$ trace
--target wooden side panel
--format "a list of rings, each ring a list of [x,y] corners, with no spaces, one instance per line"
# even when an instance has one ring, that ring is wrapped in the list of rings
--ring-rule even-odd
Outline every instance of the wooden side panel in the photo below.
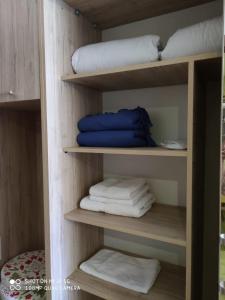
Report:
[[[11,101],[21,100],[40,99],[39,68],[38,36],[38,23],[37,6],[38,0],[0,0],[0,38],[1,42],[0,53],[0,102],[8,100]]]
[[[205,187],[204,200],[204,233],[203,256],[203,295],[202,299],[207,300],[215,299],[219,292],[219,288],[218,284],[219,280],[219,256],[219,243],[220,221],[220,154],[221,126],[221,82],[210,82],[205,86],[206,94],[205,100],[206,110],[205,142],[205,167],[204,178],[205,182],[204,189]]]
[[[216,76],[213,81],[205,81],[204,72],[210,72],[210,67],[207,61],[203,64],[195,62],[193,85],[194,83],[193,94],[194,103],[193,110],[193,152],[192,174],[193,180],[192,191],[193,195],[192,200],[192,237],[191,241],[192,253],[189,259],[192,261],[192,280],[191,299],[194,300],[205,299],[203,300],[213,299],[218,293],[218,273],[219,275],[218,264],[214,263],[218,261],[219,245],[219,210],[220,188],[220,135],[221,113],[221,86],[220,77]],[[217,73],[221,74],[221,60],[218,60]]]
[[[64,154],[63,147],[75,143],[77,131],[77,122],[83,116],[89,113],[96,113],[102,111],[102,100],[99,92],[77,87],[73,84],[61,82],[61,74],[72,73],[71,62],[71,56],[76,48],[82,45],[100,40],[102,35],[80,16],[76,16],[73,9],[61,0],[46,0],[41,2],[40,15],[41,32],[42,90],[42,111],[44,163],[44,181],[46,226],[45,231],[48,235],[47,242],[47,255],[50,259],[47,274],[51,274],[51,278],[59,283],[57,290],[53,290],[51,296],[53,300],[76,299],[88,300],[96,297],[83,292],[68,292],[62,287],[63,281],[78,265],[82,261],[91,255],[103,244],[103,233],[101,229],[87,225],[83,225],[65,220],[63,214],[77,207],[80,200],[88,191],[88,187],[102,178],[102,155],[95,156],[80,154]]]
[[[194,95],[194,117],[193,124],[194,128],[193,143],[193,198],[192,202],[193,206],[192,213],[192,252],[193,250],[192,259],[192,299],[195,300],[202,299],[202,289],[200,288],[202,284],[202,276],[203,272],[202,267],[203,236],[203,218],[204,196],[204,171],[205,137],[205,101],[204,84],[200,80],[199,73],[197,69],[197,65],[195,65]]]
[[[21,112],[1,110],[0,115],[0,186],[0,233],[2,245],[2,258],[0,265],[21,252],[29,250],[44,249],[44,231],[42,185],[42,166],[41,143],[40,113],[26,112]]]
[[[186,300],[192,300],[191,296],[192,284],[192,199],[193,193],[192,188],[193,174],[193,130],[194,96],[194,62],[190,62],[188,72],[188,101],[187,122],[188,120],[187,129],[187,144],[188,148],[187,167],[187,184],[186,217],[186,236],[187,241],[186,254]]]

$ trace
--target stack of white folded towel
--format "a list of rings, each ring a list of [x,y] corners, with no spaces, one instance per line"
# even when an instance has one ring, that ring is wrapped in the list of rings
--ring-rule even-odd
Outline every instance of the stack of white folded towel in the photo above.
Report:
[[[98,212],[103,212],[111,214],[124,216],[135,217],[137,218],[142,216],[150,209],[155,200],[154,194],[150,193],[149,186],[145,179],[137,178],[130,179],[114,178],[109,178],[91,187],[89,191],[90,195],[82,199],[79,206],[83,209],[90,210]]]
[[[80,265],[80,269],[86,273],[106,281],[116,284],[125,288],[130,289],[142,293],[147,294],[154,284],[159,274],[161,268],[158,260],[154,259],[146,259],[125,255],[117,251],[105,249],[102,249],[96,254],[88,260]]]

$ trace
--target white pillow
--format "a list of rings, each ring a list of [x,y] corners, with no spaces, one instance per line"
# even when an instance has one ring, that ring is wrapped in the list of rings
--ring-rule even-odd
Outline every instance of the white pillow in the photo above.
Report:
[[[166,59],[178,57],[183,56],[187,56],[202,53],[211,52],[222,51],[222,47],[223,27],[222,17],[218,17],[213,19],[202,22],[179,30],[174,33],[170,38],[164,50],[162,51],[161,56],[162,59]]]
[[[153,35],[140,36],[141,37],[110,41],[93,44],[82,47],[75,51],[72,58],[72,64],[73,68],[76,73],[95,72],[129,65],[140,64],[158,60],[159,56],[158,47],[160,39],[159,36]]]

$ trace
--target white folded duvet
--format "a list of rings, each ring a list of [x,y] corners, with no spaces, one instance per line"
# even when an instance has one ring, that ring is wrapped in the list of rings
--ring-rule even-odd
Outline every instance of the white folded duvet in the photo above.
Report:
[[[158,48],[160,39],[158,35],[148,35],[139,37],[120,40],[117,40],[87,45],[80,48],[75,51],[72,57],[72,64],[73,68],[76,73],[81,73],[101,71],[113,68],[145,63],[154,61],[158,60],[159,56]]]
[[[164,50],[162,51],[161,56],[162,59],[167,59],[185,56],[195,55],[201,53],[222,51],[223,23],[222,17],[218,17],[213,19],[209,20],[187,27],[177,30],[170,38]]]

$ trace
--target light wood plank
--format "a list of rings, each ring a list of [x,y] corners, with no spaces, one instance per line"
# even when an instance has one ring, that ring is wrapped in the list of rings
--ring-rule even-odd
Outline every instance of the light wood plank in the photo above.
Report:
[[[61,77],[63,81],[71,82],[99,90],[103,91],[107,91],[127,89],[145,88],[150,87],[184,84],[188,82],[188,63],[195,61],[205,61],[214,60],[221,56],[221,54],[215,53],[207,53],[199,55],[184,57],[168,60],[123,67],[111,69],[99,72],[82,74],[70,74]]]
[[[40,99],[39,66],[38,29],[38,21],[37,6],[38,0],[0,0],[0,28],[1,50],[0,88],[0,99],[12,101],[21,100]]]
[[[93,147],[81,147],[77,146],[79,147],[66,147],[64,148],[64,152],[69,153],[83,153],[102,154],[123,155],[131,155],[152,156],[173,157],[187,157],[188,154],[186,150],[170,150],[158,147],[150,148],[146,147],[146,148],[139,147],[141,148],[113,148]]]
[[[48,279],[52,278],[51,261],[51,251],[50,246],[51,248],[50,235],[50,216],[49,212],[50,210],[49,195],[48,172],[48,158],[47,135],[47,129],[46,106],[46,85],[45,62],[45,51],[44,28],[44,5],[43,0],[39,0],[38,3],[38,16],[39,44],[40,66],[40,84],[41,118],[42,137],[43,169],[43,182],[44,216],[44,222],[45,244],[45,260],[46,278]],[[46,300],[51,300],[51,290],[46,291]]]
[[[26,99],[28,100],[21,100],[13,101],[9,100],[3,101],[5,100],[0,100],[0,108],[5,108],[13,110],[22,111],[40,111],[40,99],[34,99],[30,100]]]
[[[77,18],[72,9],[61,0],[41,0],[40,6],[41,62],[42,100],[41,98],[43,138],[44,178],[45,216],[46,247],[48,260],[47,273],[56,282],[61,282],[61,287],[56,283],[57,289],[52,289],[49,299],[88,300],[95,300],[94,296],[83,292],[72,294],[63,287],[65,278],[75,269],[80,262],[88,257],[103,244],[103,234],[102,229],[83,224],[75,224],[68,222],[64,219],[64,212],[77,207],[79,199],[85,194],[91,185],[102,179],[102,158],[100,154],[95,157],[86,156],[78,157],[67,156],[62,152],[63,145],[74,143],[75,125],[79,119],[87,114],[101,112],[102,108],[101,94],[92,90],[85,89],[70,84],[66,84],[59,79],[63,72],[72,72],[70,58],[75,49],[85,44],[100,41],[100,33],[94,29],[90,25],[83,17]],[[93,102],[89,101],[91,97]]]
[[[78,269],[73,272],[69,277],[70,283],[79,286],[83,290],[104,299],[111,300],[135,300],[139,299],[146,300],[185,300],[185,270],[184,268],[164,263],[161,263],[162,269],[154,285],[150,291],[146,295],[132,291],[114,284],[104,281],[88,274]]]
[[[110,214],[98,213],[81,209],[76,209],[66,214],[65,218],[72,221],[79,222],[91,225],[118,231],[143,237],[173,244],[185,247],[186,245],[186,234],[185,213],[186,213],[184,208],[169,206],[165,205],[155,204],[149,212],[144,216],[140,218],[133,218],[111,215]]]
[[[169,0],[145,0],[137,1],[123,0],[122,5],[120,0],[65,0],[68,4],[75,8],[80,10],[82,14],[88,18],[90,22],[96,24],[99,28],[104,29],[128,23],[147,18],[153,17],[167,13],[179,10],[198,5],[205,3],[210,2],[210,0],[188,0],[184,1],[176,0],[171,1]]]

